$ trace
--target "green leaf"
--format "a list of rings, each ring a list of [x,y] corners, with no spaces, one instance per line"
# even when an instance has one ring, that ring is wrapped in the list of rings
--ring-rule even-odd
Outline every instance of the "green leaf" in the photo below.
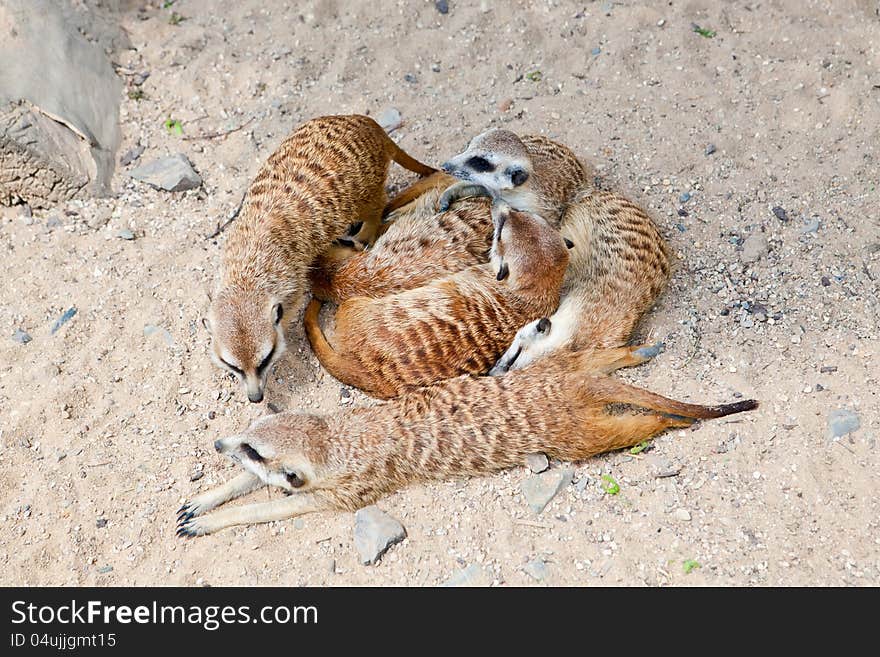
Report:
[[[639,454],[645,450],[649,445],[650,441],[646,440],[633,447],[629,450],[630,454],[635,455]]]
[[[175,26],[187,19],[176,12],[172,12],[169,20],[169,24]]]
[[[174,134],[178,136],[183,136],[183,130],[181,122],[178,120],[169,118],[163,123],[167,131]]]
[[[131,100],[139,101],[145,98],[144,92],[139,88],[135,88],[128,91],[128,98],[133,99]]]
[[[163,4],[163,9],[167,9],[171,7],[174,4],[175,0],[166,0]]]
[[[703,28],[695,24],[692,26],[693,32],[694,32],[705,38],[712,38],[716,36],[716,32],[713,30],[707,28]]]
[[[689,574],[695,569],[701,567],[701,564],[695,560],[691,559],[683,561],[683,569],[685,574]]]
[[[538,82],[542,80],[543,75],[540,70],[536,70],[526,74],[526,78],[534,82]]]
[[[620,487],[614,478],[609,475],[602,475],[602,479],[606,482],[603,488],[606,493],[610,495],[617,495],[620,491]]]

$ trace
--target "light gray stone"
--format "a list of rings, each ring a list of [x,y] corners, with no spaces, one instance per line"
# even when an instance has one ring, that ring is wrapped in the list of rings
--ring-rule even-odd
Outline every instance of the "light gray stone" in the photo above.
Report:
[[[749,264],[756,262],[768,254],[769,250],[769,243],[766,236],[762,233],[753,233],[746,238],[743,244],[741,258],[744,263]]]
[[[152,161],[131,171],[130,176],[135,179],[146,183],[155,188],[171,192],[183,191],[198,188],[202,183],[200,176],[196,173],[186,156],[180,152],[171,156]]]
[[[523,568],[524,572],[536,580],[541,581],[545,579],[547,572],[547,567],[545,562],[540,559],[534,559],[526,564]]]
[[[354,541],[361,563],[365,565],[375,564],[386,551],[393,545],[403,540],[407,535],[404,527],[395,519],[375,506],[375,504],[356,511],[355,518]]]
[[[549,461],[546,455],[542,453],[535,453],[533,454],[529,454],[526,458],[526,464],[533,473],[537,474],[546,471],[549,466]]]
[[[554,470],[531,476],[522,482],[521,489],[528,505],[534,513],[540,514],[553,498],[562,490],[571,483],[573,475],[573,469]]]
[[[400,112],[395,108],[391,107],[385,109],[374,118],[377,122],[386,132],[391,133],[402,125],[402,118]]]
[[[860,418],[856,413],[848,409],[837,409],[828,414],[828,427],[830,438],[838,438],[858,430],[860,426]]]

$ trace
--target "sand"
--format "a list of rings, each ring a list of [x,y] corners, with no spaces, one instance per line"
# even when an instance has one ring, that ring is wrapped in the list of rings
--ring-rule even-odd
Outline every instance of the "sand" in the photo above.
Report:
[[[116,56],[133,97],[121,102],[122,154],[139,143],[146,148],[138,164],[183,151],[204,179],[202,189],[179,193],[158,192],[116,170],[113,198],[73,203],[29,217],[5,208],[0,223],[0,585],[431,585],[448,582],[513,585],[880,585],[878,282],[880,278],[880,195],[877,190],[880,131],[880,17],[876,1],[485,3],[451,1],[445,16],[430,2],[215,2],[180,0],[169,9],[154,6],[122,16],[134,48]],[[409,536],[374,566],[360,565],[353,544],[353,513],[318,514],[184,541],[173,535],[180,501],[236,474],[212,449],[213,439],[236,432],[267,410],[247,402],[238,385],[210,363],[202,321],[217,274],[222,239],[206,239],[231,212],[260,164],[294,126],[314,115],[399,109],[405,124],[393,135],[410,154],[435,164],[462,149],[470,137],[492,126],[548,135],[569,145],[598,169],[603,185],[620,190],[652,213],[678,257],[674,279],[636,337],[666,342],[666,350],[651,363],[623,374],[627,380],[677,398],[708,404],[757,397],[761,410],[662,435],[643,454],[613,453],[574,466],[574,479],[538,517],[526,505],[519,486],[531,474],[524,466],[492,477],[411,487],[378,503],[405,526]],[[268,400],[282,408],[329,412],[371,401],[322,373],[295,320],[290,327],[290,350],[271,376]],[[842,408],[858,415],[859,429],[832,440],[828,415]],[[77,313],[52,335],[51,325],[72,306]],[[603,492],[603,473],[619,482],[618,495]],[[181,121],[183,137],[165,129],[168,117]],[[17,328],[31,335],[27,345],[11,339]],[[242,127],[226,136],[200,140],[199,136]],[[396,168],[393,181],[399,187],[410,175]],[[144,70],[151,74],[139,88],[132,80]],[[691,24],[716,32],[713,37],[697,34]],[[172,26],[172,10],[185,19]]]

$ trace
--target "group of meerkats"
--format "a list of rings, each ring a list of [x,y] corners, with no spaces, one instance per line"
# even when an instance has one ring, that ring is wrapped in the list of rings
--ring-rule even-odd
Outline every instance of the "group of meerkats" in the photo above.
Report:
[[[595,189],[592,173],[568,148],[543,136],[520,136],[499,128],[480,135],[438,171],[410,157],[368,116],[316,117],[295,130],[267,160],[251,185],[224,247],[222,276],[205,323],[212,336],[212,360],[241,380],[251,402],[261,402],[272,365],[285,353],[285,320],[312,291],[304,318],[306,335],[321,364],[336,378],[388,402],[329,415],[289,412],[265,416],[237,435],[214,442],[215,449],[242,466],[243,472],[223,485],[192,498],[178,512],[178,535],[205,535],[233,525],[267,522],[323,510],[355,510],[415,481],[485,473],[520,465],[534,452],[571,462],[638,443],[666,429],[756,408],[753,400],[718,406],[686,404],[626,384],[609,375],[616,369],[640,364],[659,353],[659,345],[626,346],[637,323],[664,288],[670,273],[668,251],[656,226],[643,210],[615,193]],[[391,160],[422,176],[388,203],[384,186]],[[289,493],[283,498],[206,513],[265,484]],[[318,321],[324,301],[337,303],[332,346]]]

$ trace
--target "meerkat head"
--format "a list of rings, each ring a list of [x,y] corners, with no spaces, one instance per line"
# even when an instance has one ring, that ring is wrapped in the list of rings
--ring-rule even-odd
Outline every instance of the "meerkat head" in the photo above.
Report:
[[[516,134],[510,131],[501,129],[492,129],[474,138],[464,152],[450,159],[442,165],[442,169],[447,173],[460,179],[481,185],[491,192],[509,201],[515,200],[527,187],[533,171],[532,163],[526,147]],[[518,203],[512,203],[515,207],[525,209],[530,206],[524,206]]]
[[[273,363],[279,358],[286,348],[283,322],[284,308],[280,300],[260,290],[236,288],[223,289],[214,299],[207,316],[203,321],[212,337],[211,356],[215,364],[236,376],[244,385],[248,398],[251,402],[260,403],[263,399],[267,376]]]
[[[292,493],[309,491],[317,487],[322,478],[323,469],[321,460],[309,446],[321,443],[328,432],[326,422],[318,416],[295,413],[280,413],[259,418],[243,433],[215,441],[214,446],[217,452],[227,457],[261,479],[265,484],[278,487]]]
[[[544,317],[531,322],[520,328],[510,346],[489,372],[489,376],[500,376],[511,370],[523,368],[553,347],[550,345],[553,325],[549,318]]]
[[[564,238],[538,215],[514,210],[502,200],[495,200],[492,207],[494,231],[490,257],[490,261],[498,281],[508,280],[510,285],[540,294],[547,289],[558,293],[569,260],[568,247]]]

